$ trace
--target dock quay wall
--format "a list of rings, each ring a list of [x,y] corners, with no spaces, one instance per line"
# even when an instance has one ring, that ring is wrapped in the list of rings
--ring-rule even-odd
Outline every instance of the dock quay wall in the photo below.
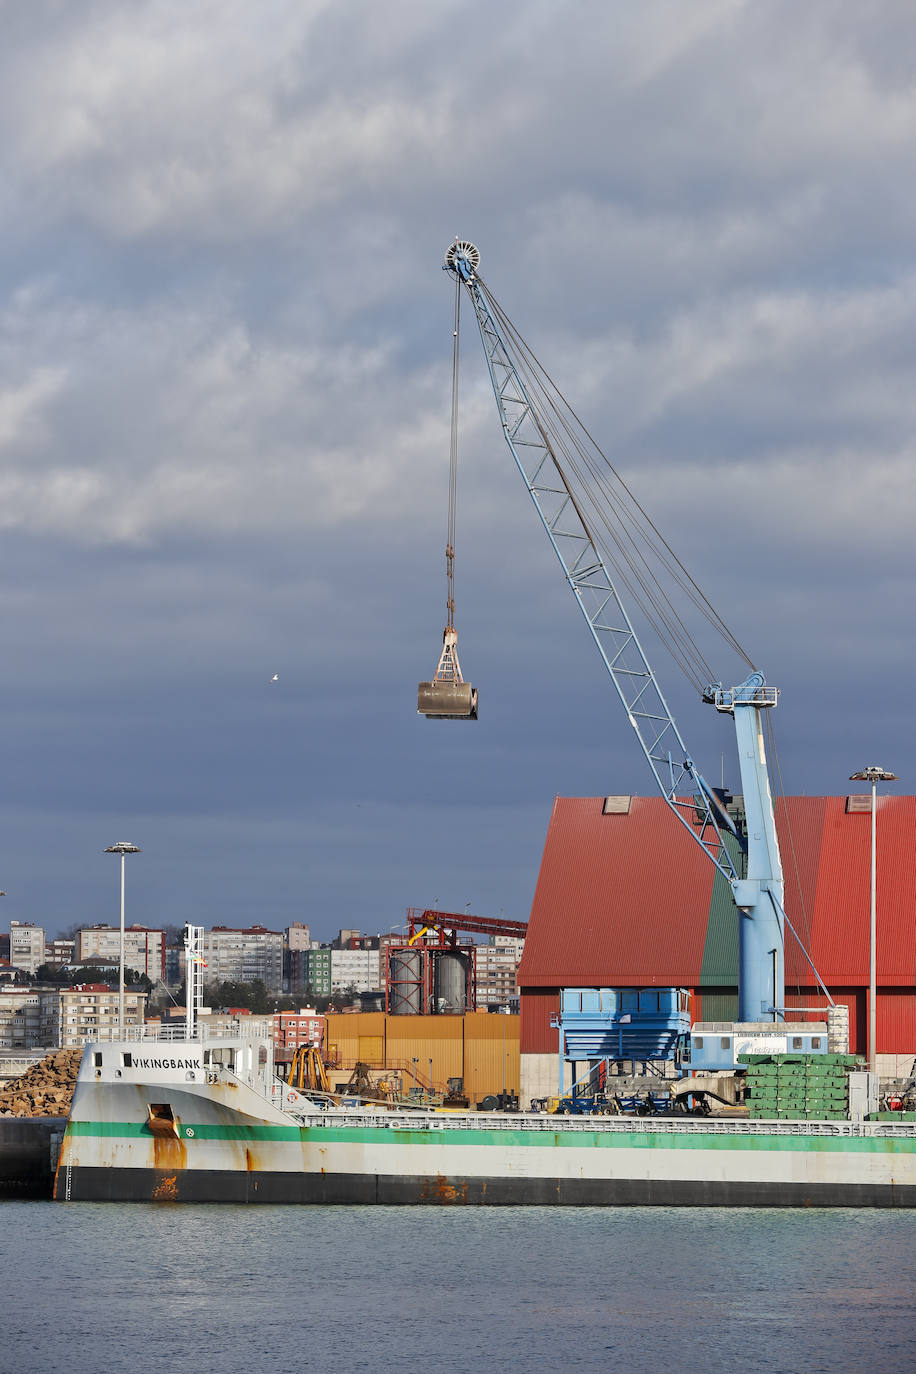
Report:
[[[0,1122],[0,1198],[50,1198],[52,1194],[53,1180],[67,1119],[66,1117],[1,1117]]]

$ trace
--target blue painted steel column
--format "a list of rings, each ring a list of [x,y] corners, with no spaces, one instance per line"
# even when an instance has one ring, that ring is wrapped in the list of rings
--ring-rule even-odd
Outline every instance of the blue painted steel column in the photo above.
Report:
[[[784,884],[766,763],[761,710],[752,700],[741,700],[755,696],[756,679],[762,683],[762,676],[754,674],[743,687],[734,689],[734,716],[747,827],[747,878],[731,882],[739,913],[739,966],[738,1021],[775,1020],[776,1008],[781,1017],[785,1004],[783,901]]]

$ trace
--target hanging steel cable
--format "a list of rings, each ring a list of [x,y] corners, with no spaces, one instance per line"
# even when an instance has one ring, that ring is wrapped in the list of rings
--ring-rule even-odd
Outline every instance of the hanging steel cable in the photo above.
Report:
[[[448,516],[448,528],[446,550],[447,590],[447,627],[454,627],[455,602],[454,597],[454,551],[456,527],[458,445],[458,418],[461,286],[456,280],[454,314],[452,376]]]
[[[448,517],[446,550],[447,602],[446,624],[441,651],[433,680],[418,683],[418,713],[430,719],[477,720],[478,694],[471,684],[464,681],[458,657],[455,617],[454,563],[455,555],[457,487],[461,282],[456,282],[454,314],[451,393]]]
[[[577,502],[591,511],[588,524],[590,536],[689,681],[700,691],[717,677],[669,596],[661,577],[680,591],[750,669],[756,667],[720,615],[716,611],[621,476],[607,458],[477,273],[477,278],[485,290],[495,320],[512,347],[519,373],[536,409],[538,421],[558,465],[574,483]]]

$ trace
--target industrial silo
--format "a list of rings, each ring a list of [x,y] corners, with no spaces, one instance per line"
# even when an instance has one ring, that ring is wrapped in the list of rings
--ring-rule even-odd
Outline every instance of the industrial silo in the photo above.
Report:
[[[423,1012],[424,962],[425,950],[412,948],[391,948],[388,957],[388,1010],[391,1015],[418,1015]]]
[[[435,1011],[449,1014],[464,1014],[468,1005],[469,973],[469,956],[465,953],[455,950],[449,950],[434,953],[433,992]]]

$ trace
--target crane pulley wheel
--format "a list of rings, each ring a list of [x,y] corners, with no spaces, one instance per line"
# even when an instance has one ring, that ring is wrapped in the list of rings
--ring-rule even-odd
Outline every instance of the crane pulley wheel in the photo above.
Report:
[[[458,256],[465,258],[475,274],[479,266],[480,256],[478,248],[472,242],[457,240],[449,247],[445,257],[445,267],[451,270],[456,270]]]

